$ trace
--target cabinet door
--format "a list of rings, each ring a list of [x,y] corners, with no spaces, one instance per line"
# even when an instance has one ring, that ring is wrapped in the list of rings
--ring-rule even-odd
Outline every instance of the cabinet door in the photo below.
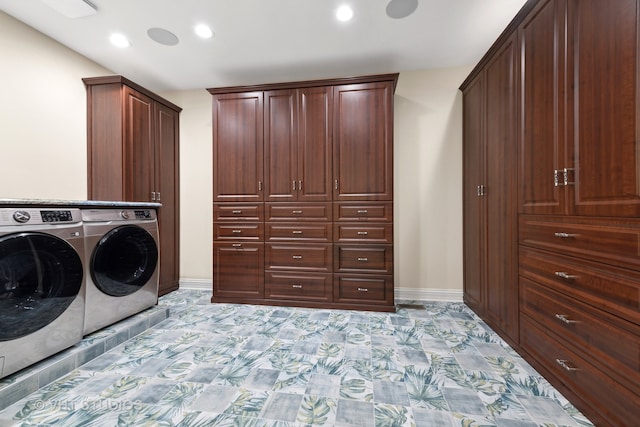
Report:
[[[213,271],[213,299],[220,298],[233,298],[237,300],[245,298],[264,298],[264,243],[220,243],[214,242]]]
[[[233,201],[263,201],[263,92],[258,92],[213,95],[213,192],[214,202]]]
[[[565,161],[566,100],[564,87],[566,76],[566,70],[564,46],[565,40],[565,2],[550,0],[541,2],[520,26],[519,31],[522,60],[521,79],[522,83],[520,105],[522,127],[518,138],[520,142],[519,183],[520,189],[519,199],[520,211],[524,213],[561,214],[566,212],[566,191],[554,183],[554,171],[566,168]]]
[[[365,200],[392,200],[393,186],[393,83],[388,82],[342,85],[334,88],[334,185],[334,201]]]
[[[156,156],[155,179],[156,199],[163,205],[158,211],[158,218],[160,245],[160,273],[159,292],[161,296],[171,290],[178,289],[179,273],[179,142],[179,113],[161,104],[156,104],[156,127],[155,131],[156,139]]]
[[[517,181],[512,177],[516,172],[517,153],[516,132],[516,54],[515,37],[512,37],[488,64],[486,70],[486,180],[487,184],[486,197],[487,213],[486,218],[487,316],[498,327],[514,339],[518,334],[517,241]]]
[[[330,201],[332,197],[332,122],[332,108],[333,93],[331,87],[299,88],[298,140],[297,161],[298,201]]]
[[[483,72],[464,91],[463,110],[463,211],[464,257],[464,301],[474,309],[484,311],[485,286],[486,282],[484,265],[486,256],[485,237],[486,230],[484,225],[486,208],[485,201],[478,186],[484,185],[484,166],[485,162],[484,143],[484,118],[485,112],[484,77]]]
[[[154,166],[155,162],[154,119],[154,100],[124,85],[123,89],[124,99],[124,130],[125,134],[124,141],[124,168],[125,184],[124,200],[131,201],[151,201],[152,192],[155,191],[155,183]]]
[[[640,151],[638,136],[639,103],[638,80],[638,2],[634,0],[599,1],[595,0],[570,0],[569,5],[569,41],[570,65],[573,75],[573,128],[570,134],[574,157],[568,161],[569,167],[575,169],[575,185],[567,188],[574,192],[575,215],[621,216],[640,216]]]
[[[298,150],[296,125],[297,121],[297,101],[296,90],[277,90],[264,92],[264,132],[265,196],[266,201],[288,201],[297,200],[298,175],[297,170],[297,158]]]

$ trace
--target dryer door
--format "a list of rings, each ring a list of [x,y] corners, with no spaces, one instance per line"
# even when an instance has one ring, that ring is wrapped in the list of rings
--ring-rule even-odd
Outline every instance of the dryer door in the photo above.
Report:
[[[113,229],[102,237],[93,252],[91,260],[91,275],[95,286],[107,295],[118,297],[129,295],[137,291],[149,282],[157,266],[158,260],[158,250],[157,245],[151,234],[141,227],[133,225],[125,225]]]
[[[53,235],[35,232],[14,233],[0,237],[0,342],[20,338],[36,331],[51,323],[67,309],[80,292],[83,281],[83,268],[81,258],[75,249],[67,242]]]

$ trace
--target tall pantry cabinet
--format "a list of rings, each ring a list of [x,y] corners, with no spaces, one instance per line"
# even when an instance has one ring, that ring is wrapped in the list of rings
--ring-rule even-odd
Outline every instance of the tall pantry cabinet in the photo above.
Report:
[[[88,148],[88,198],[94,200],[106,200],[162,203],[162,207],[158,209],[158,219],[160,246],[160,266],[159,293],[162,295],[179,288],[179,117],[181,108],[150,91],[121,76],[83,78],[87,90]]]
[[[397,74],[365,77],[242,87],[209,89],[213,99],[213,147],[214,277],[212,301],[320,307],[337,307],[387,311],[393,309],[392,165],[393,133],[393,96]]]
[[[497,159],[483,159],[472,149],[474,141],[486,134],[477,123],[484,104],[473,96],[475,82],[483,75],[504,44],[515,39],[519,48],[515,99],[517,159],[509,163],[510,177],[517,176],[518,244],[518,281],[501,285],[517,292],[518,334],[507,336],[519,351],[597,425],[625,426],[636,423],[640,401],[640,197],[640,153],[638,149],[640,93],[638,65],[640,57],[640,3],[636,0],[530,0],[521,11],[461,88],[465,94],[465,161],[476,158],[488,165],[499,163]],[[487,265],[475,252],[478,238],[473,235],[473,229],[485,230],[487,225],[465,213],[465,301],[489,322],[491,317],[486,308],[489,296],[466,278]],[[465,202],[471,191],[466,185]]]

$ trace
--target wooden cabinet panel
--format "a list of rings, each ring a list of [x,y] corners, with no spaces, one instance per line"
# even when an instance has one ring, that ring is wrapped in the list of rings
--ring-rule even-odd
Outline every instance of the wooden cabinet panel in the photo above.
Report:
[[[213,262],[214,266],[213,285],[213,302],[218,298],[236,298],[240,300],[247,298],[264,298],[264,243],[220,243],[214,242]]]
[[[268,91],[264,93],[264,122],[265,144],[264,156],[265,170],[265,199],[269,201],[289,201],[297,199],[297,184],[298,180],[297,167],[298,142],[297,137],[297,93],[295,89],[287,90]]]
[[[238,204],[234,203],[228,204],[221,204],[215,203],[213,206],[213,218],[214,222],[219,221],[264,221],[264,204],[260,203],[261,204]]]
[[[629,420],[635,420],[637,416],[637,409],[640,405],[640,397],[619,383],[614,382],[598,367],[594,366],[568,348],[565,341],[561,341],[547,329],[541,327],[538,323],[524,314],[521,318],[521,328],[520,335],[521,343],[526,352],[534,358],[532,362],[536,368],[541,370],[554,386],[566,395],[579,407],[589,409],[589,417],[596,425],[609,426],[629,426]]]
[[[333,241],[331,223],[303,223],[299,224],[277,223],[268,223],[266,226],[266,241],[294,241],[321,242],[330,243]]]
[[[309,274],[272,272],[268,271],[265,274],[265,297],[268,298],[303,300],[323,302],[331,302],[333,299],[332,278],[330,274]]]
[[[331,203],[296,204],[288,204],[266,203],[266,221],[331,221],[332,215]]]
[[[257,223],[218,223],[214,224],[214,240],[252,240],[259,241],[264,240],[264,224],[256,222]]]
[[[368,305],[370,304],[377,305],[381,304],[388,305],[393,305],[393,294],[392,290],[391,276],[350,275],[339,274],[335,276],[334,298],[336,302]],[[368,309],[364,307],[358,307],[362,309]]]
[[[263,201],[263,92],[249,92],[213,96],[213,202],[236,201]]]
[[[393,221],[393,203],[371,203],[353,202],[351,203],[334,203],[334,215],[335,221],[368,221],[389,222]]]
[[[335,262],[335,272],[344,273],[348,272],[357,273],[393,274],[393,247],[388,245],[352,245],[334,244]]]
[[[333,201],[364,200],[392,200],[393,188],[393,175],[392,171],[393,161],[393,82],[381,82],[335,86],[334,91],[334,162],[333,171],[335,183]]]
[[[378,224],[370,223],[337,223],[334,225],[335,231],[335,241],[337,242],[374,243],[389,244],[393,242],[393,223],[387,223]]]
[[[126,181],[125,200],[148,201],[152,199],[152,191],[155,191],[155,159],[154,154],[155,150],[154,129],[154,103],[152,99],[124,85],[123,89],[125,106],[124,122],[125,132],[125,169],[124,174],[131,178]]]
[[[327,244],[267,244],[266,251],[266,269],[273,270],[287,270],[296,271],[305,270],[309,271],[332,272],[332,262],[331,245]]]

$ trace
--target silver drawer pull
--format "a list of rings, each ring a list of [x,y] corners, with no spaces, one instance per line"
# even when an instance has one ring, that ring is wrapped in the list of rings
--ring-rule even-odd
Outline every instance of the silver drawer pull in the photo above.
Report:
[[[556,270],[555,275],[563,279],[568,280],[574,280],[578,277],[577,276],[568,274],[569,273],[561,271],[557,271]]]
[[[236,229],[231,231],[233,232],[231,233],[236,234],[241,234],[242,232],[242,230],[238,230]]]
[[[564,369],[571,372],[573,371],[577,371],[580,369],[571,366],[568,361],[559,359],[556,359],[556,363],[557,363]]]
[[[368,288],[359,288],[361,287],[357,288],[357,291],[360,292],[368,292]]]
[[[292,258],[295,259],[301,259],[304,257],[301,255],[293,255]]]
[[[303,212],[303,210],[293,210],[292,213],[295,214],[302,214]]]
[[[361,262],[368,262],[368,258],[364,257],[358,257],[357,260]]]
[[[561,321],[566,324],[573,324],[577,323],[577,321],[568,319],[568,315],[559,314],[555,314],[555,318]]]
[[[364,215],[365,215],[369,212],[368,211],[367,209],[363,209],[361,210],[357,210],[357,214]]]
[[[242,214],[242,210],[232,210],[232,214]]]
[[[368,234],[368,232],[366,231],[360,231],[356,233],[358,234],[357,235],[367,236]]]
[[[292,284],[292,288],[301,289],[303,288],[303,285],[299,284]]]
[[[299,230],[296,230],[292,231],[292,234],[296,234],[298,235],[303,234],[303,231]]]
[[[242,244],[232,244],[232,247],[239,248],[243,247],[242,246]]]
[[[553,234],[556,235],[554,236],[561,238],[573,238],[579,236],[576,234],[574,234],[562,232],[557,232]]]

